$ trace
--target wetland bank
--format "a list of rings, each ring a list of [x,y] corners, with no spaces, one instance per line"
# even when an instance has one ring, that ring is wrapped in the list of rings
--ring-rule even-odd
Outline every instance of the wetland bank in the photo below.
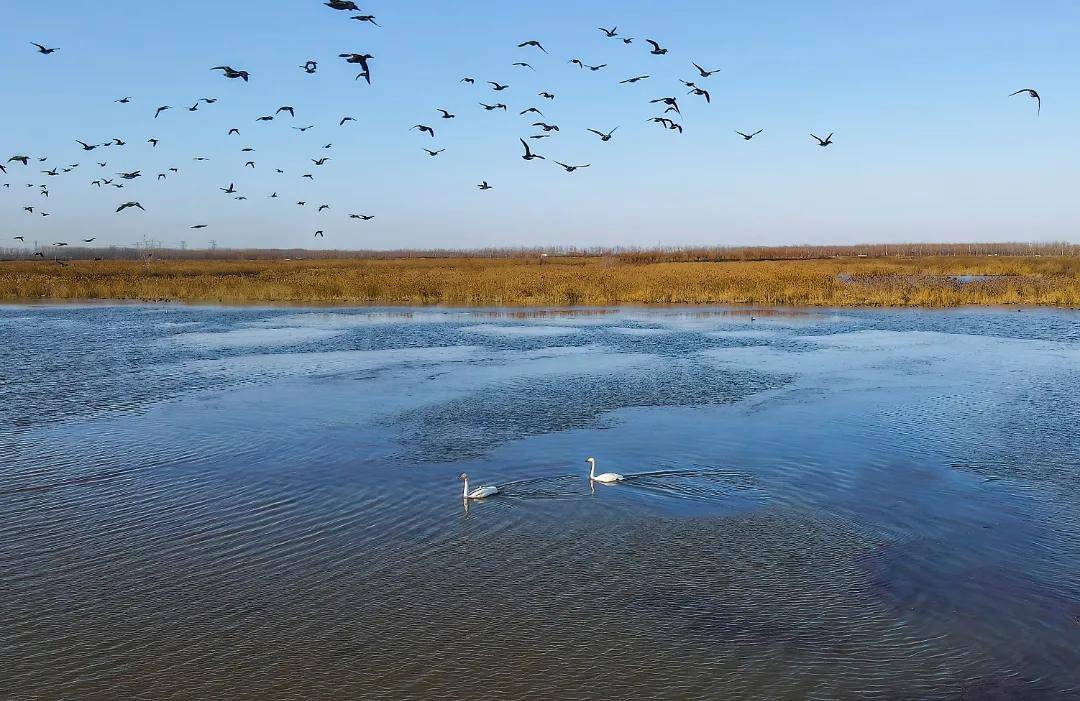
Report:
[[[206,303],[387,304],[478,306],[560,306],[710,304],[835,307],[950,307],[971,305],[1080,306],[1080,258],[1075,255],[1045,256],[961,256],[861,257],[850,255],[821,258],[776,260],[732,259],[706,252],[701,255],[660,254],[564,255],[555,256],[507,254],[497,256],[368,258],[285,260],[158,259],[141,261],[105,260],[27,261],[0,262],[0,301],[104,299]]]
[[[1080,692],[1080,497],[1080,446],[1072,426],[1080,410],[1080,314],[1071,311],[803,309],[774,311],[724,307],[551,309],[297,308],[98,304],[0,306],[0,470],[1,697],[146,697],[179,688],[184,699],[425,698],[455,695],[465,677],[477,698],[703,698],[1056,699]],[[458,475],[464,472],[504,494],[463,510]],[[630,479],[589,489],[585,457]]]

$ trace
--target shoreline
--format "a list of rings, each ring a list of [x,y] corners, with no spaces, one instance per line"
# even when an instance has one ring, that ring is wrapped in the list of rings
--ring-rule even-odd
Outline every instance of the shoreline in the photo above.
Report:
[[[627,263],[607,258],[507,259],[472,258],[359,260],[341,259],[290,261],[71,261],[59,266],[46,261],[0,263],[0,304],[129,303],[241,306],[517,308],[684,307],[728,306],[736,308],[876,308],[1041,307],[1065,309],[1080,308],[1080,257],[1066,256],[1053,258],[928,256],[920,258],[852,258],[819,260]]]

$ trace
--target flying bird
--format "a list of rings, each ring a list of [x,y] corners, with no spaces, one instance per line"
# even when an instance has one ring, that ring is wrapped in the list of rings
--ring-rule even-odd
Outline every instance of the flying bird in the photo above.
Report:
[[[422,132],[428,132],[433,139],[435,137],[435,133],[433,129],[429,126],[418,124],[410,128],[410,130],[417,129]]]
[[[132,98],[128,96],[129,97],[124,97],[116,100],[113,102],[123,104],[127,104],[131,102]]]
[[[708,91],[698,87],[694,87],[688,94],[692,94],[702,96],[704,96],[707,102],[707,103],[711,103],[711,97]]]
[[[249,161],[245,163],[245,167],[250,167],[254,169],[255,167],[255,162],[253,161]]]
[[[470,84],[475,84],[475,80],[474,79],[469,77],[464,77],[466,78],[463,78],[458,82]]]
[[[324,204],[319,207],[317,211],[320,212],[330,208],[330,206],[326,204]]]
[[[208,225],[202,224],[197,224],[199,225],[194,225],[190,227],[191,229],[195,230],[200,229],[207,228]]]
[[[240,131],[236,128],[231,128],[228,133],[227,135],[231,135],[235,134],[236,135],[240,135]]]
[[[434,150],[434,151],[426,148],[422,149],[429,154],[428,155],[434,157],[445,151],[445,149]]]
[[[530,107],[520,112],[519,115],[524,115],[530,113],[535,113],[543,117],[543,113],[536,107]]]
[[[502,109],[505,111],[507,110],[507,106],[501,103],[498,103],[494,105],[490,105],[483,103],[479,103],[484,109],[488,111],[492,111],[496,109]]]
[[[532,126],[539,127],[545,132],[559,131],[559,127],[556,125],[549,125],[542,122],[532,123]]]
[[[638,82],[642,80],[647,79],[651,76],[648,75],[641,75],[637,76],[624,80],[620,81],[620,84],[629,84]]]
[[[25,241],[24,237],[22,236],[16,236],[12,238],[15,240],[21,241]]]
[[[647,39],[646,42],[652,45],[653,49],[649,52],[653,55],[664,55],[668,53],[668,49],[662,47],[655,41],[651,39]]]
[[[263,116],[256,119],[257,122],[264,122],[273,121],[274,117],[273,116],[265,115],[267,116]]]
[[[142,205],[138,202],[126,202],[118,207],[116,211],[118,213],[126,209],[131,208],[138,208],[141,210],[145,211]]]
[[[207,104],[213,104],[217,102],[217,98],[201,98],[200,101],[204,102]]]
[[[554,100],[556,96],[553,94],[549,92],[540,92],[542,93],[538,93],[538,95],[545,98],[550,100]]]
[[[752,139],[755,136],[761,133],[764,129],[760,129],[750,134],[744,133],[737,130],[734,132],[741,136],[748,141]]]
[[[375,20],[375,15],[358,15],[351,17],[351,19],[363,22],[367,22],[375,26],[381,26]]]
[[[14,156],[9,158],[8,162],[21,162],[24,166],[28,165],[29,157],[25,156]]]
[[[278,108],[275,114],[279,114],[284,111],[289,112],[291,116],[295,118],[295,112],[293,107],[289,106],[283,106]]]
[[[814,136],[811,132],[811,136],[818,141],[818,145],[821,147],[826,147],[833,143],[832,140],[833,133],[831,133],[823,140],[815,135]]]
[[[329,0],[323,4],[335,10],[348,11],[355,11],[359,12],[360,8],[355,3],[350,0]]]
[[[311,159],[315,166],[323,166],[330,158],[328,157],[324,157],[319,159]]]
[[[231,182],[228,188],[218,188],[222,191],[227,194],[233,194],[237,192],[234,186]]]
[[[357,121],[355,118],[346,116],[341,119],[339,123],[339,127],[350,121]]]
[[[346,63],[355,64],[359,64],[363,71],[357,76],[357,80],[361,77],[365,78],[368,84],[371,84],[370,66],[367,62],[375,56],[367,54],[343,53],[338,56],[346,59]]]
[[[353,219],[357,219],[365,221],[369,221],[374,219],[374,215],[349,214],[349,218]]]
[[[585,64],[583,67],[588,69],[593,72],[598,71],[607,66],[607,64],[601,64],[596,66]]]
[[[482,181],[478,186],[477,184],[478,189],[483,190],[487,190],[494,189],[490,186],[486,180]]]
[[[564,168],[566,172],[571,173],[575,171],[580,168],[585,168],[589,167],[589,164],[579,165],[581,166],[573,165],[569,165],[556,161],[553,162]]]
[[[1037,102],[1037,116],[1041,115],[1041,98],[1038,92],[1033,89],[1021,89],[1009,95],[1014,96],[1023,93],[1025,93]]]
[[[218,66],[211,69],[212,70],[222,70],[225,78],[232,79],[240,78],[245,82],[249,82],[249,72],[242,70],[236,70],[228,66]]]
[[[587,131],[591,132],[599,136],[602,142],[606,142],[611,140],[613,133],[620,127],[617,127],[606,133],[593,129],[587,129]]]
[[[315,232],[314,237],[319,238],[319,237],[323,237],[324,239],[324,232],[321,230],[319,230]]]
[[[716,73],[720,72],[720,69],[712,70],[707,70],[703,68],[698,64],[694,62],[691,62],[694,67],[698,70],[701,77],[703,78],[707,78]]]
[[[515,62],[511,65],[518,67],[523,67],[528,68],[535,71],[535,68],[528,63],[524,62]]]
[[[538,41],[534,40],[528,40],[518,44],[518,48],[522,48],[531,46],[540,49],[543,53],[548,53],[544,47]]]
[[[444,109],[439,108],[435,109],[443,114],[440,116],[444,119],[453,119],[456,115],[453,114]]]
[[[502,91],[510,87],[508,84],[500,84],[494,81],[486,81],[492,85],[492,89],[495,91]]]
[[[95,238],[83,239],[82,242],[86,243],[90,243],[95,241],[97,237],[93,237]]]
[[[30,42],[33,46],[37,47],[39,53],[44,55],[48,55],[53,53],[59,50],[59,48],[48,48],[42,45],[35,42]]]
[[[308,74],[314,74],[317,70],[318,64],[315,60],[310,60],[305,62],[304,66],[299,66]]]
[[[618,36],[617,30],[617,26],[615,26],[610,29],[602,28],[604,27],[599,27],[598,30],[604,33],[607,38],[613,38]]]
[[[162,106],[156,109],[155,113],[154,118],[157,119],[161,112],[165,111],[172,108],[169,106]]]
[[[314,127],[314,125],[309,125],[305,127],[291,127],[294,129],[301,132],[305,132],[310,129]]]
[[[668,109],[680,114],[682,114],[678,106],[676,98],[672,97],[666,98],[661,98],[649,101],[652,103],[662,103],[669,106]]]
[[[199,102],[197,102],[187,109],[191,112],[198,111],[198,108]]]
[[[536,159],[547,160],[542,156],[532,153],[527,143],[523,139],[519,139],[524,148],[525,152],[523,156],[522,155],[523,160],[530,161]]]

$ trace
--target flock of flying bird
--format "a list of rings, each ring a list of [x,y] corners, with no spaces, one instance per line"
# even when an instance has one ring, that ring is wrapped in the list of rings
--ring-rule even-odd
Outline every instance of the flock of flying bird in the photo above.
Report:
[[[540,108],[532,105],[520,111],[518,116],[537,115],[537,120],[529,125],[538,132],[519,139],[523,151],[521,158],[526,161],[548,160],[532,149],[540,140],[549,138],[560,131],[558,124],[549,124]],[[646,120],[670,131],[683,134],[681,98],[676,94],[649,100],[661,113]],[[717,74],[720,69],[707,69],[693,61],[694,80],[680,80],[687,96],[698,97],[711,104],[711,92],[697,83]],[[355,79],[371,84],[373,55],[366,53],[341,53],[338,57],[360,69]],[[350,16],[352,20],[380,27],[374,15],[366,14],[351,0],[328,0],[322,4],[333,10],[358,13]],[[114,178],[95,178],[89,185],[97,187],[125,188],[124,182],[143,177],[140,170],[116,173]],[[28,168],[32,160],[44,165],[48,158],[13,154],[4,165],[0,164],[0,173],[6,175],[12,163]],[[249,71],[222,64],[211,68],[229,80],[251,81]],[[75,140],[83,152],[127,146],[127,142],[118,137],[102,143],[91,143]],[[637,39],[619,34],[618,26],[597,28],[604,37],[631,46]],[[547,49],[535,38],[517,43],[517,49],[549,57]],[[295,119],[296,109],[284,104],[273,113],[258,117],[255,121],[261,123],[274,121],[284,113]],[[80,164],[76,163],[63,167],[53,167],[39,172],[50,178],[73,172]],[[607,64],[590,65],[577,57],[567,63],[594,73],[609,68]],[[652,56],[665,56],[669,51],[654,39],[644,39]],[[607,130],[587,128],[603,143],[610,142],[619,126]],[[484,111],[509,110],[508,105],[496,99],[492,104],[481,99],[477,102]],[[552,163],[570,174],[587,167],[591,164],[573,164],[551,159]],[[1036,101],[1037,115],[1041,113],[1041,97],[1035,89],[1024,88],[1009,96],[1024,94]],[[493,80],[484,81],[495,96],[511,89],[511,85]],[[133,200],[118,204],[116,214],[135,209],[146,211],[141,202]],[[410,128],[435,140],[436,128],[418,122]],[[307,74],[315,74],[320,68],[317,60],[308,60],[298,67]],[[201,98],[185,110],[196,113],[202,105],[213,105],[217,98]],[[240,201],[247,199],[231,182],[228,187],[218,189]],[[650,79],[651,75],[637,75],[618,81],[620,85],[634,84]],[[833,132],[823,138],[811,133],[818,146],[824,148],[833,144]],[[61,49],[31,42],[41,55],[52,55]],[[434,108],[441,120],[453,120],[457,116],[444,108]],[[763,129],[748,132],[734,131],[747,142],[762,133]],[[29,205],[22,208],[26,213],[48,217],[49,213]],[[423,152],[434,158],[445,152],[445,148],[422,148]],[[372,214],[351,213],[349,219],[369,221],[375,218]],[[323,156],[310,159],[315,167],[324,166],[332,157]],[[522,60],[511,63],[514,68],[536,70],[529,62]],[[153,119],[157,119],[173,106],[163,104],[154,110]],[[556,94],[545,90],[536,95],[550,102],[556,100]],[[180,169],[173,167],[157,175],[157,180],[166,180],[170,173],[178,173]],[[478,81],[472,77],[463,77],[459,83],[475,87]],[[484,179],[476,187],[483,192],[495,188]],[[48,184],[39,184],[40,195],[47,198],[49,194]],[[125,106],[134,100],[130,95],[114,101]],[[291,127],[302,134],[315,126],[308,125]],[[338,123],[339,127],[357,119],[345,115]],[[321,204],[316,209],[317,214],[331,209],[329,204]],[[155,149],[160,140],[151,137],[146,142]],[[239,128],[230,128],[227,136],[240,135]],[[319,229],[313,234],[317,238],[325,238],[325,230]],[[255,160],[247,160],[243,167],[256,168]],[[191,225],[192,230],[206,229],[208,224]],[[68,242],[55,242],[54,247],[68,246]],[[85,238],[82,242],[90,245],[96,238]],[[255,150],[245,146],[240,153],[249,153]],[[315,175],[307,173],[300,177],[313,180]],[[98,161],[97,166],[107,168],[107,161]],[[25,242],[25,236],[14,236],[15,241]],[[207,161],[207,157],[195,156],[194,161]],[[300,200],[296,206],[306,207],[308,202]],[[273,192],[268,198],[277,199],[279,193]],[[281,169],[275,169],[280,176],[286,173]],[[33,255],[45,257],[40,250]],[[10,183],[3,183],[4,188],[10,188]],[[323,149],[333,148],[328,143]],[[32,182],[25,187],[36,187]]]

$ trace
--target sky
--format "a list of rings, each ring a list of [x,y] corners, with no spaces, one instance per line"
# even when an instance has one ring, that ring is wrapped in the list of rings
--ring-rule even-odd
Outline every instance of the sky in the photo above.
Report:
[[[0,247],[17,234],[41,243],[95,237],[98,245],[128,245],[147,238],[172,246],[359,248],[830,244],[905,241],[1080,241],[1080,130],[1080,3],[1063,1],[841,2],[664,0],[390,2],[369,0],[357,3],[382,26],[359,22],[314,0],[145,2],[4,0],[0,40],[4,108],[0,113],[0,155],[8,170],[0,196]],[[535,105],[560,132],[530,144],[549,160],[524,162],[518,138],[539,132],[520,111]],[[650,99],[678,96],[683,135],[646,121],[662,112]],[[372,85],[354,79],[359,70],[336,56],[341,53],[372,53]],[[121,189],[92,187],[90,181],[138,168],[144,175]],[[227,80],[211,67],[225,64],[251,72],[251,81]],[[128,145],[83,152],[75,139],[98,144],[117,137]],[[709,91],[713,102],[688,94],[678,79],[693,80]],[[255,122],[284,105],[295,106],[297,117]],[[5,163],[10,155],[48,156],[46,164]],[[72,173],[50,178],[39,167],[77,164]],[[1039,117],[1033,99],[1009,92],[1037,88],[1044,103]],[[835,133],[833,145],[820,149],[809,133]],[[633,44],[606,38],[597,28],[614,26]],[[585,130],[620,128],[607,144]],[[574,57],[606,68],[593,73],[568,63]],[[645,38],[655,38],[670,52],[651,56]],[[502,101],[510,111],[485,112],[477,103]],[[113,211],[128,200],[139,200],[147,210]],[[205,96],[219,101],[191,113],[186,109]],[[553,160],[590,167],[566,174]],[[436,139],[409,128],[417,123],[433,126]],[[721,72],[699,77],[690,61]],[[642,73],[651,77],[630,86],[617,82]],[[61,49],[41,56],[30,41]],[[309,59],[319,62],[314,76],[299,68]],[[516,44],[538,39],[550,53]],[[765,130],[749,143],[734,133]],[[370,222],[348,219],[350,213],[375,215]],[[245,201],[222,192],[232,182]],[[449,109],[457,118],[444,121],[435,108]],[[487,79],[512,86],[496,94]],[[48,181],[50,197],[39,196],[37,185]],[[423,147],[447,149],[433,159]],[[24,213],[27,204],[51,216]],[[158,105],[173,107],[154,120]],[[510,65],[526,60],[536,71]]]

